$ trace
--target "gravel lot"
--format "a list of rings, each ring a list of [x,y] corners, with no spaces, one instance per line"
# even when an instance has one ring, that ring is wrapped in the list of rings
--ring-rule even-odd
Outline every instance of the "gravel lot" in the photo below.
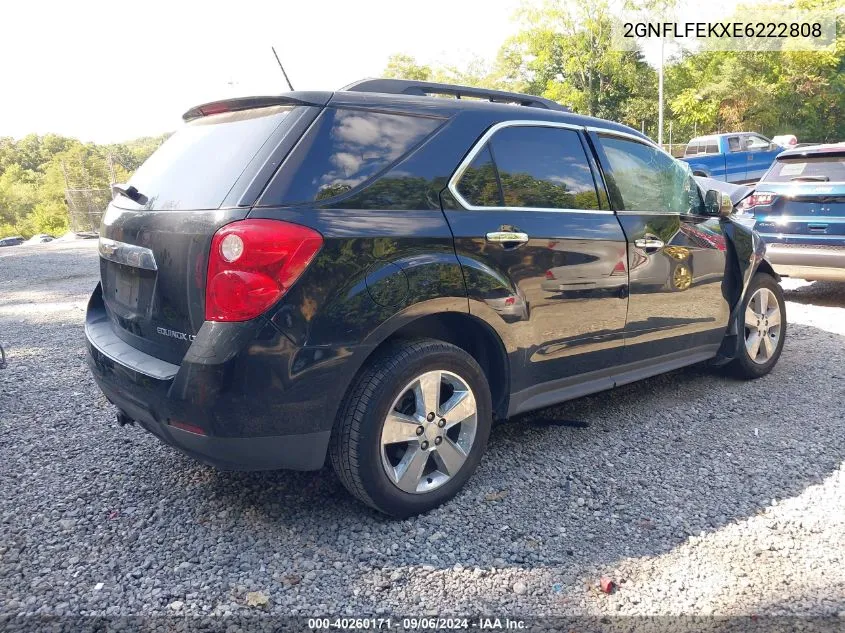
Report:
[[[0,377],[0,613],[96,615],[270,613],[324,615],[472,613],[536,615],[691,614],[806,614],[845,616],[845,284],[788,282],[790,328],[784,354],[773,374],[757,382],[738,382],[699,366],[524,416],[494,430],[486,458],[466,489],[449,505],[415,520],[391,521],[352,501],[328,468],[318,473],[223,473],[189,460],[136,427],[117,428],[113,410],[96,389],[85,364],[82,325],[86,300],[98,273],[94,241],[0,249],[0,335],[10,364]],[[600,576],[611,577],[619,587],[609,596],[597,589]]]

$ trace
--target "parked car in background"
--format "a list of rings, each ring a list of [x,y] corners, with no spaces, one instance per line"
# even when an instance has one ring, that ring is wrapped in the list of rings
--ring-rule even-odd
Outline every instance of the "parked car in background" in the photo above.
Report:
[[[688,168],[637,131],[622,125],[576,114],[549,100],[521,94],[401,80],[366,80],[336,92],[306,92],[227,100],[194,107],[183,116],[186,122],[117,192],[103,218],[99,246],[101,281],[90,298],[85,323],[90,367],[100,388],[119,411],[118,422],[136,421],[153,435],[197,458],[225,469],[320,469],[328,456],[344,487],[366,504],[397,517],[431,510],[459,492],[481,460],[494,421],[703,361],[728,366],[740,377],[757,378],[770,372],[782,351],[787,327],[783,295],[755,232],[732,219],[733,201],[716,190],[702,191]]]
[[[36,244],[47,243],[52,241],[56,238],[54,236],[47,234],[36,234],[24,242],[27,244]]]
[[[24,243],[24,238],[21,236],[13,236],[0,239],[0,247],[13,246],[19,245]]]
[[[742,132],[704,136],[692,139],[687,146],[682,159],[688,163],[695,175],[735,183],[756,182],[766,171],[783,148],[757,133]]]
[[[782,152],[757,185],[752,195],[739,204],[740,212],[753,218],[754,226],[767,244],[767,254],[776,271],[783,275],[811,280],[834,280],[845,281],[845,143],[796,148]]]
[[[794,147],[799,144],[796,136],[791,134],[786,135],[777,135],[772,138],[772,143],[784,148],[787,149]]]

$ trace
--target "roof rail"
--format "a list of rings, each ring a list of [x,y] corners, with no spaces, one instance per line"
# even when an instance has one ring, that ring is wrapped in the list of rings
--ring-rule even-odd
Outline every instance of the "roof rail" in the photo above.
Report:
[[[440,94],[453,96],[459,99],[466,97],[488,100],[492,102],[517,104],[523,106],[540,108],[559,111],[570,112],[569,108],[545,98],[519,93],[464,86],[412,80],[392,79],[364,79],[342,87],[342,91],[366,92],[423,96]]]

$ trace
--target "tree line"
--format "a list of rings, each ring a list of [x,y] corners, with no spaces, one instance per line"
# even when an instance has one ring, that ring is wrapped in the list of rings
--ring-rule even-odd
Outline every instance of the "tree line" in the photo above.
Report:
[[[0,237],[19,235],[26,237],[40,233],[47,233],[58,236],[68,231],[70,224],[66,188],[107,190],[112,181],[124,182],[168,136],[146,137],[120,144],[100,145],[54,134],[40,136],[32,134],[18,140],[8,137],[0,137]]]
[[[528,3],[517,14],[519,31],[503,42],[494,61],[475,59],[462,68],[443,64],[426,65],[405,54],[391,55],[384,72],[387,77],[462,84],[527,93],[546,97],[569,106],[576,112],[621,122],[657,138],[658,72],[646,62],[641,52],[612,50],[612,20],[615,7],[606,0],[549,0],[539,5]],[[722,131],[756,131],[770,137],[777,134],[795,134],[803,143],[845,140],[845,24],[840,13],[835,50],[778,52],[702,50],[694,53],[684,52],[666,60],[665,73],[664,141],[671,121],[674,142],[685,142],[693,136]],[[785,9],[819,9],[841,4],[839,0],[794,0],[783,5]],[[670,0],[641,0],[638,5],[654,7],[675,4]]]

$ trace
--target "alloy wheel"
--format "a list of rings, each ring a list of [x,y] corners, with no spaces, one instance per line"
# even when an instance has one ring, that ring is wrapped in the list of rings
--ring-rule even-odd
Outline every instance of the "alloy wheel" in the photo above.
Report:
[[[466,461],[475,440],[478,419],[476,399],[467,382],[455,373],[443,370],[427,371],[409,382],[396,398],[383,424],[381,436],[381,458],[384,469],[393,484],[405,492],[415,494],[426,493],[440,487],[456,475]]]
[[[781,334],[781,314],[779,302],[775,294],[769,288],[761,287],[755,291],[748,303],[745,312],[745,341],[746,349],[750,359],[757,364],[765,364],[771,359],[777,349]]]

